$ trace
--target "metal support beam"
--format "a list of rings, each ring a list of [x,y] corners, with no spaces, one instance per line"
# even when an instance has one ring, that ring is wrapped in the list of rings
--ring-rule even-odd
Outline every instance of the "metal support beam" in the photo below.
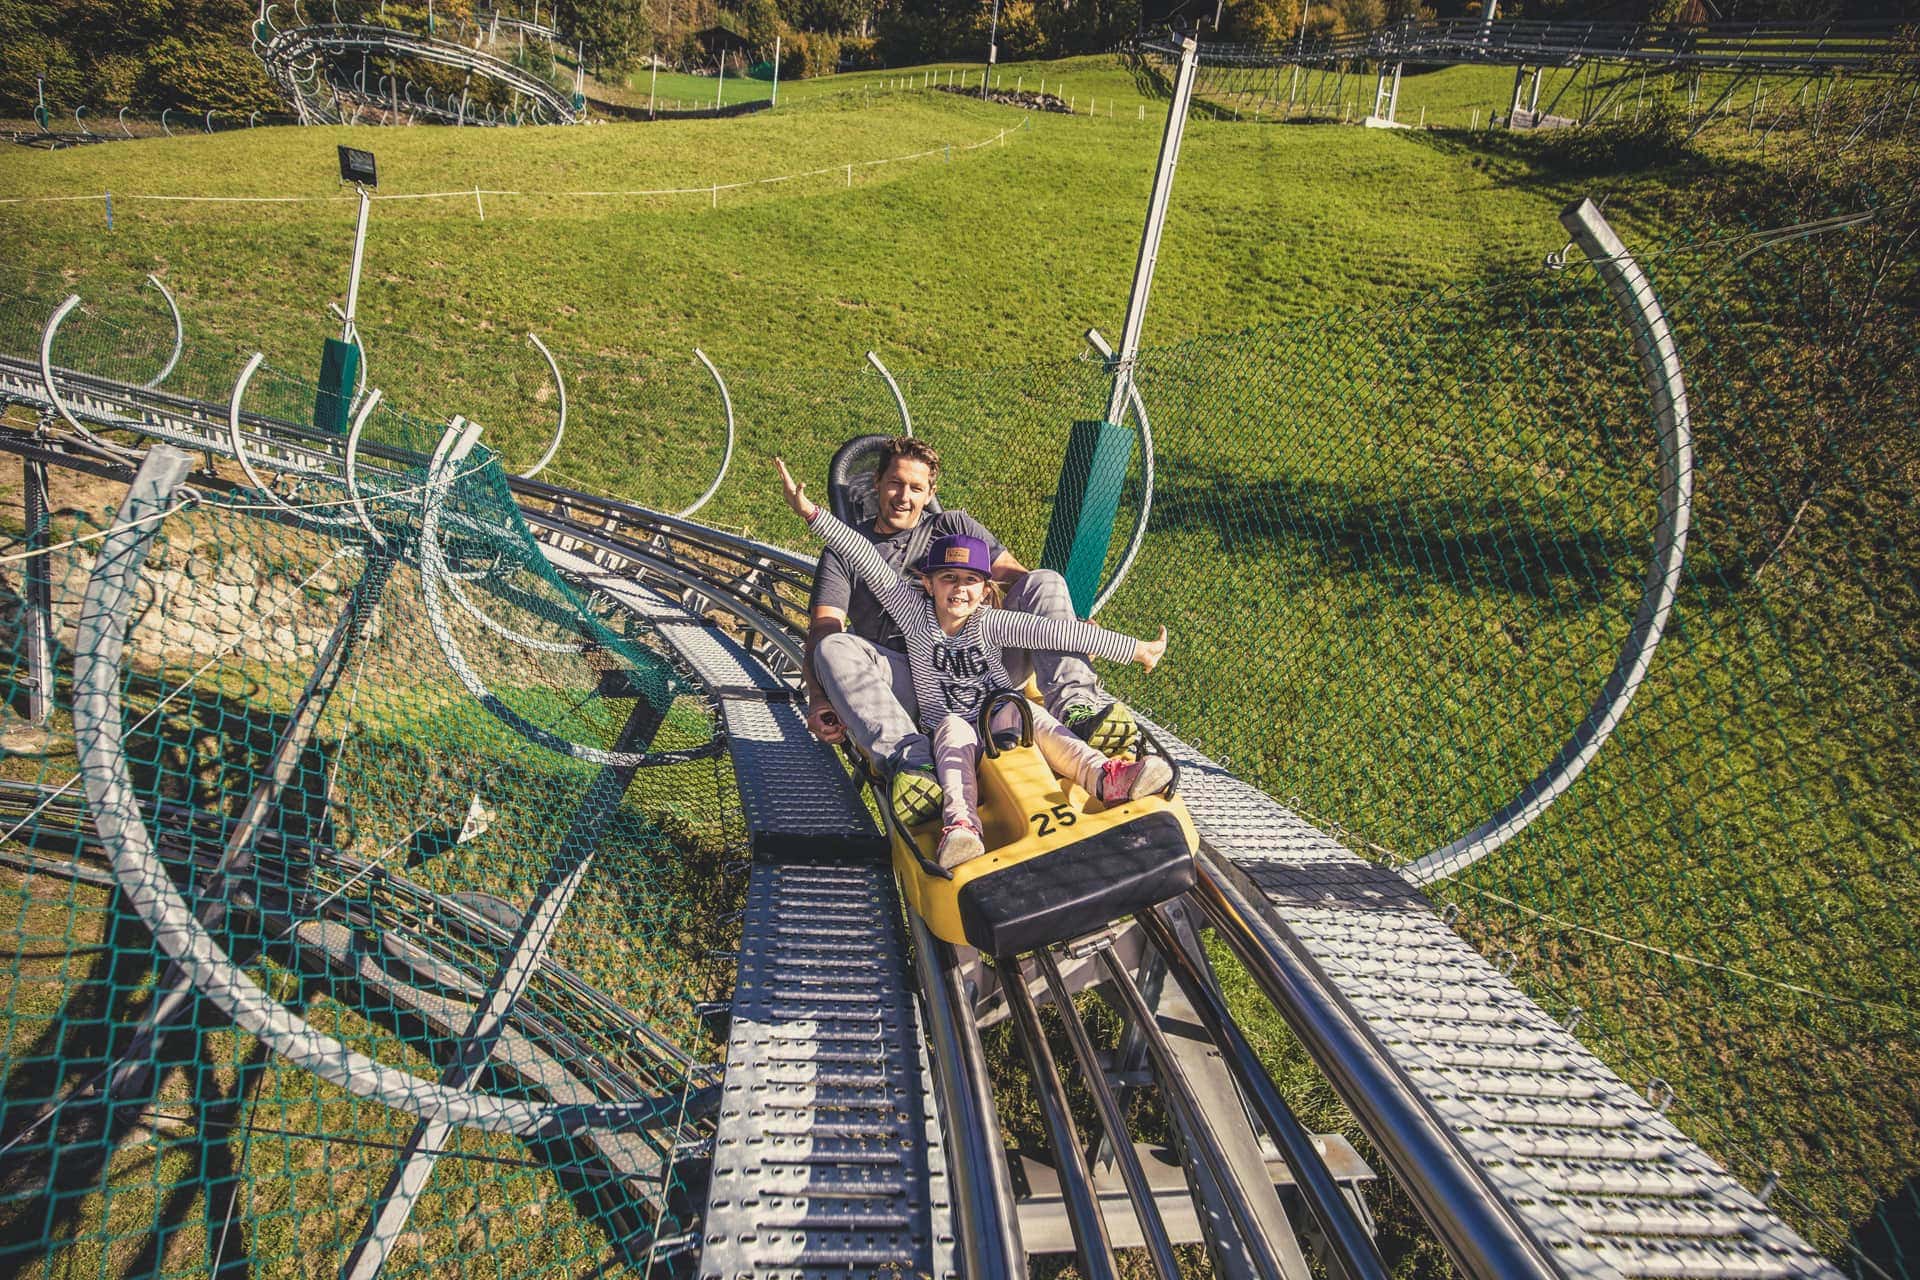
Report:
[[[45,725],[51,712],[55,687],[55,675],[52,652],[51,601],[51,577],[45,549],[48,544],[49,495],[47,465],[42,459],[23,458],[25,537],[25,615],[23,619],[29,689],[28,718],[36,725]]]
[[[1118,424],[1126,407],[1149,296],[1198,65],[1196,43],[1189,38],[1182,41],[1181,59],[1161,144],[1146,222],[1143,232],[1105,420]]]
[[[544,881],[461,1039],[456,1059],[443,1071],[441,1082],[445,1087],[466,1088],[482,1073],[502,1035],[515,1006],[543,962],[567,910],[593,864],[602,837],[637,769],[632,765],[604,765],[582,799],[550,863]],[[376,1206],[340,1273],[351,1280],[371,1280],[379,1271],[402,1231],[456,1125],[437,1117],[418,1122]],[[664,719],[666,708],[638,697],[613,749],[620,754],[646,750]]]
[[[1306,1128],[1298,1121],[1233,1019],[1211,976],[1188,951],[1169,923],[1170,913],[1165,908],[1140,914],[1138,922],[1165,959],[1171,973],[1228,1063],[1244,1096],[1250,1099],[1292,1172],[1303,1199],[1332,1247],[1328,1261],[1337,1274],[1353,1280],[1386,1280],[1388,1271],[1371,1238],[1344,1198]]]
[[[1205,1212],[1201,1217],[1217,1272],[1226,1275],[1254,1275],[1266,1280],[1306,1280],[1311,1272],[1267,1175],[1264,1159],[1245,1124],[1244,1111],[1228,1080],[1225,1097],[1203,1098],[1202,1086],[1224,1083],[1206,1079],[1211,1046],[1185,1038],[1192,1051],[1183,1053],[1168,1034],[1166,1024],[1198,1027],[1192,1010],[1163,990],[1160,1010],[1150,1008],[1130,975],[1108,948],[1100,952],[1104,975],[1124,1017],[1141,1031],[1168,1116],[1187,1155],[1186,1163]],[[1218,1067],[1218,1055],[1211,1055],[1211,1065]]]
[[[995,963],[1006,979],[1003,983],[1016,1034],[1025,1054],[1055,1160],[1082,1275],[1089,1280],[1116,1280],[1118,1273],[1109,1235],[1056,1065],[1030,993],[1024,969],[1015,957],[1001,957]]]

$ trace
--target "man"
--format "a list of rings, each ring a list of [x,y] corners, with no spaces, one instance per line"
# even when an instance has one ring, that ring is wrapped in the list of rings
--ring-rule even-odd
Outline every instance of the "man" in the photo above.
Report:
[[[849,737],[891,776],[890,793],[896,812],[909,826],[937,815],[941,802],[930,747],[915,723],[915,700],[903,636],[872,594],[856,581],[836,554],[826,550],[817,564],[803,674],[809,695],[808,726],[821,741],[835,744]],[[992,579],[1008,590],[1004,607],[1062,620],[1076,616],[1064,578],[1050,570],[1027,570],[984,526],[963,511],[946,511],[924,520],[925,508],[936,492],[940,463],[937,452],[918,438],[898,437],[888,441],[875,476],[879,512],[871,528],[862,530],[894,569],[911,570],[935,538],[961,533],[982,539],[990,550]],[[1127,748],[1136,730],[1129,709],[1106,694],[1083,655],[1009,651],[1007,668],[1017,683],[1032,675],[1050,712],[1086,742],[1111,756]]]

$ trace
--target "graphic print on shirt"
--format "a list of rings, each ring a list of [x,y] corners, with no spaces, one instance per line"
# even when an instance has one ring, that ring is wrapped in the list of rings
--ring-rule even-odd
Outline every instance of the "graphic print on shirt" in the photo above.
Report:
[[[989,671],[986,657],[978,640],[958,645],[934,645],[932,659],[946,703],[956,714],[970,715],[976,711],[986,691],[982,678]]]

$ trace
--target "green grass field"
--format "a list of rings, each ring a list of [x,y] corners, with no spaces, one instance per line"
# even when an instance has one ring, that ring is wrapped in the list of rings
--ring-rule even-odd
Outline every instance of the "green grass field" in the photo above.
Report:
[[[651,95],[656,99],[661,110],[704,108],[720,104],[728,105],[769,99],[772,91],[772,82],[732,74],[726,75],[723,84],[717,76],[662,71],[654,75],[643,69],[629,75],[616,96],[607,96],[623,105],[645,105]],[[614,87],[597,81],[597,86],[603,89]]]
[[[332,178],[335,141],[374,148],[386,197],[376,206],[359,309],[376,386],[428,421],[467,413],[513,466],[531,462],[553,430],[553,390],[523,335],[539,332],[566,370],[573,414],[550,477],[673,510],[704,490],[719,459],[719,403],[690,349],[702,347],[729,376],[742,435],[733,473],[702,518],[797,545],[768,477],[776,451],[816,478],[840,439],[897,421],[862,353],[875,349],[901,375],[919,427],[952,461],[948,495],[986,516],[1028,562],[1037,560],[1064,422],[1099,413],[1106,376],[1081,355],[1088,325],[1118,338],[1164,107],[1112,58],[1003,66],[1001,86],[1059,93],[1080,115],[1029,114],[932,89],[955,64],[783,83],[779,109],[742,118],[533,131],[281,130],[1,156],[0,232],[25,250],[8,283],[40,301],[0,310],[0,343],[28,351],[46,306],[71,289],[89,302],[63,333],[58,360],[127,377],[165,354],[147,271],[162,273],[188,313],[189,356],[169,387],[221,399],[247,351],[264,350],[283,377],[254,403],[298,413],[345,276],[353,209]],[[1656,243],[1697,219],[1701,187],[1765,178],[1736,142],[1659,168],[1578,175],[1547,161],[1551,140],[1468,132],[1511,95],[1511,72],[1465,68],[1406,77],[1399,117],[1451,128],[1393,132],[1196,117],[1188,132],[1157,272],[1142,375],[1160,439],[1162,478],[1149,552],[1108,618],[1117,627],[1172,626],[1180,652],[1162,673],[1115,683],[1264,786],[1377,855],[1400,861],[1444,842],[1514,793],[1586,711],[1637,599],[1648,525],[1650,448],[1612,319],[1577,284],[1538,269],[1567,240],[1554,215],[1574,195],[1595,194],[1631,246]],[[1675,1115],[1748,1178],[1788,1169],[1784,1207],[1832,1250],[1912,1173],[1912,1132],[1870,1121],[1911,1076],[1913,957],[1912,776],[1873,745],[1902,740],[1897,659],[1859,676],[1884,635],[1835,611],[1876,618],[1851,546],[1911,544],[1835,514],[1759,585],[1738,581],[1739,518],[1790,460],[1741,454],[1741,435],[1771,411],[1757,392],[1782,316],[1697,318],[1701,428],[1710,487],[1694,562],[1706,567],[1628,724],[1553,818],[1456,887],[1471,938],[1523,962],[1518,976],[1557,1013],[1586,1008],[1585,1034],[1637,1084],[1656,1072],[1680,1088]],[[1660,281],[1718,287],[1702,255],[1659,262]],[[1306,1078],[1280,1030],[1260,1025],[1291,1080]],[[1840,691],[1829,706],[1789,693],[1806,682]],[[141,199],[246,196],[258,204]]]

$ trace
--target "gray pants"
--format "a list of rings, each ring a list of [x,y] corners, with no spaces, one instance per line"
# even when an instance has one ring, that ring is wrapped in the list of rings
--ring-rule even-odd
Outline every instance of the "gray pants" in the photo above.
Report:
[[[906,654],[882,648],[846,631],[822,639],[812,655],[815,674],[855,744],[886,767],[933,768],[932,743],[915,725],[917,705]],[[1001,656],[1016,685],[1033,676],[1049,712],[1058,718],[1075,703],[1099,707],[1110,701],[1083,655],[1006,649]],[[1064,621],[1076,617],[1064,578],[1052,570],[1033,570],[1009,593],[1004,607]]]

